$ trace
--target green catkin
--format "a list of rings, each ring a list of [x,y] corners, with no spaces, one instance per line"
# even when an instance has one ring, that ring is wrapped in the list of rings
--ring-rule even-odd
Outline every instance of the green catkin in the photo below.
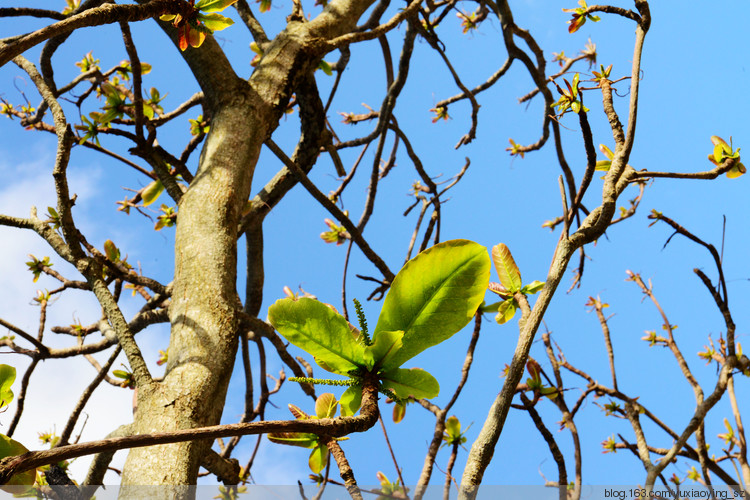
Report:
[[[369,335],[366,319],[360,302],[355,298],[353,300],[363,340],[366,346],[373,345]]]
[[[354,381],[352,380],[343,380],[321,379],[312,378],[304,377],[290,377],[288,380],[292,382],[305,383],[320,385],[343,386],[348,386],[353,385]]]

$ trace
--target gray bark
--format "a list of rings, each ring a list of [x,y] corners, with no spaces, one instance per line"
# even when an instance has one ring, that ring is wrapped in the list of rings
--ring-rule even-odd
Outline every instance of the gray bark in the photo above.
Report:
[[[206,96],[211,119],[211,130],[206,141],[195,178],[180,201],[175,248],[175,274],[170,316],[172,326],[166,375],[161,382],[151,382],[139,388],[134,427],[136,434],[160,432],[219,424],[237,349],[240,304],[236,290],[237,240],[241,211],[249,197],[253,173],[263,142],[270,136],[298,82],[313,71],[328,48],[324,41],[352,31],[358,19],[371,4],[371,0],[340,0],[332,2],[316,19],[305,23],[292,21],[270,44],[259,66],[247,82],[235,77],[215,42],[209,38],[201,49],[187,49],[185,56]],[[134,449],[129,453],[123,472],[122,485],[178,485],[195,484],[200,463],[211,442],[185,442],[176,444]],[[163,489],[162,497],[177,498],[188,494],[186,489]]]

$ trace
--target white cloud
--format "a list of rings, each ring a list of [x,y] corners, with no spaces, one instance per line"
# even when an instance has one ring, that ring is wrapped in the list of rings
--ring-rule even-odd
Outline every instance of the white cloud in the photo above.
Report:
[[[82,358],[52,359],[40,362],[31,377],[23,415],[13,437],[30,449],[39,449],[38,433],[54,430],[60,433],[81,394],[96,375],[96,370]],[[39,323],[39,308],[32,304],[37,289],[54,289],[60,283],[47,276],[42,276],[37,283],[33,283],[31,273],[25,265],[29,253],[39,257],[50,256],[56,270],[70,279],[81,279],[73,267],[67,264],[37,235],[31,231],[0,226],[0,271],[7,286],[0,288],[0,317],[36,337]],[[0,172],[7,183],[0,190],[0,213],[28,218],[31,205],[37,205],[40,217],[44,217],[48,206],[55,206],[55,195],[51,172],[53,158],[48,154],[30,154],[36,161],[10,164],[8,160],[0,163]],[[104,382],[94,394],[86,406],[73,435],[74,439],[80,432],[83,421],[88,417],[81,441],[100,439],[120,425],[131,420],[132,391],[113,387]],[[101,315],[101,309],[89,292],[70,290],[48,307],[44,341],[51,347],[75,346],[76,338],[49,332],[52,325],[68,325],[79,320],[84,324],[96,321]],[[98,170],[93,167],[84,175],[80,169],[70,175],[70,183],[80,197],[95,196]],[[17,368],[18,376],[13,388],[16,395],[20,389],[20,380],[30,361],[24,356],[6,353],[1,361]],[[71,467],[71,476],[82,481],[90,461],[89,457],[76,460]],[[0,419],[0,424],[6,427],[17,409],[14,401]],[[109,356],[108,352],[95,356],[102,365]],[[18,345],[29,347],[24,340],[17,338]],[[124,462],[123,453],[113,465]],[[108,476],[107,481],[116,481],[116,477]],[[92,340],[100,339],[97,332]]]

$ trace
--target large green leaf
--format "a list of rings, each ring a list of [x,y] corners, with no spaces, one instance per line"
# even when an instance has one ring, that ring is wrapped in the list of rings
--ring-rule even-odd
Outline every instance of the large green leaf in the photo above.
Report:
[[[396,368],[425,349],[446,340],[466,325],[477,310],[483,299],[489,281],[490,263],[486,248],[469,240],[451,240],[439,244],[421,253],[405,265],[395,278],[387,295],[374,334],[376,341],[380,332],[404,330],[402,348],[392,355],[383,365],[383,369]]]
[[[0,364],[0,408],[8,405],[13,400],[14,396],[11,387],[16,377],[16,370],[14,367],[4,364]]]
[[[521,289],[522,283],[520,272],[508,248],[505,244],[500,243],[492,248],[492,256],[501,284],[511,293],[517,292]]]
[[[269,321],[289,342],[313,355],[323,368],[334,373],[345,375],[350,371],[364,365],[364,346],[356,341],[345,318],[321,302],[308,298],[290,299],[285,297],[269,307]]]
[[[411,396],[417,399],[424,398],[435,398],[439,393],[439,383],[432,375],[424,370],[417,368],[410,369],[394,369],[380,375],[383,387],[390,389],[399,397],[405,399]]]
[[[380,331],[375,337],[372,345],[366,349],[371,353],[374,366],[379,366],[386,365],[391,358],[402,348],[404,331]],[[370,370],[373,366],[368,366]]]
[[[0,488],[11,493],[18,493],[18,486],[24,486],[31,487],[35,483],[36,477],[36,469],[32,469],[12,476],[5,486]],[[21,455],[29,451],[28,449],[20,443],[0,433],[0,458]],[[5,488],[8,487],[16,487],[14,488]]]
[[[340,405],[340,412],[342,417],[353,416],[361,408],[362,392],[362,388],[359,386],[350,386],[342,395],[339,401]]]

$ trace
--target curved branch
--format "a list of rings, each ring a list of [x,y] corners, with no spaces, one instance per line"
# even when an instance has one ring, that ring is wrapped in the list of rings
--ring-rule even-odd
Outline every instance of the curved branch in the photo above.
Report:
[[[352,417],[343,417],[332,419],[252,422],[246,423],[221,425],[191,429],[185,429],[164,433],[125,436],[72,445],[62,446],[48,450],[26,452],[22,455],[6,457],[0,460],[0,484],[6,484],[13,475],[49,464],[78,457],[104,452],[197,440],[212,439],[231,436],[262,434],[273,432],[309,432],[322,436],[337,437],[356,432],[364,432],[375,424],[378,418],[377,393],[377,383],[375,379],[366,380],[363,387],[362,407],[360,415]]]
[[[130,22],[140,21],[169,13],[174,7],[174,0],[152,0],[144,5],[126,5],[106,4],[101,6],[67,18],[66,19],[23,36],[9,44],[0,42],[0,67],[15,57],[21,54],[30,48],[46,40],[56,36],[66,34],[83,27],[88,27],[114,23],[119,21]]]

